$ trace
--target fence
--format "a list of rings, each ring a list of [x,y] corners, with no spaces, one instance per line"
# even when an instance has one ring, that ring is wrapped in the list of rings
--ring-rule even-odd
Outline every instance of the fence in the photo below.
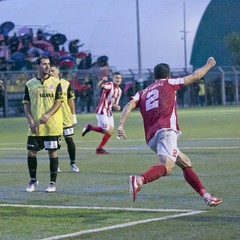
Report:
[[[204,77],[204,88],[205,92],[204,99],[205,105],[216,105],[239,104],[239,88],[240,66],[235,66],[231,67],[215,67]],[[4,82],[3,87],[0,92],[0,116],[7,117],[24,115],[24,112],[22,102],[26,81],[35,76],[36,72],[32,71],[23,71],[15,72],[0,72],[0,79]],[[76,105],[77,113],[88,112],[93,112],[97,104],[101,91],[96,87],[99,80],[99,69],[91,69],[89,70],[74,70],[62,71],[63,78],[68,79],[71,83],[71,85],[76,94]],[[142,76],[143,82],[138,82],[138,71],[133,69],[119,71],[123,74],[123,81],[120,87],[123,89],[123,95],[120,103],[122,107],[128,102],[129,98],[139,90],[146,87],[153,82],[153,69],[146,69],[142,70]],[[186,107],[199,105],[198,93],[199,89],[198,84],[188,85],[184,92],[177,92],[178,100],[178,107]],[[91,93],[84,100],[81,86],[86,83],[91,85]],[[172,69],[172,76],[175,77],[184,76],[186,72],[182,69]]]

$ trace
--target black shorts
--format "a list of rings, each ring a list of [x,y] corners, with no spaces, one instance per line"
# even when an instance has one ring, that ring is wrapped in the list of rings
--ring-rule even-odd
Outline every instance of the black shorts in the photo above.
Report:
[[[60,149],[61,145],[61,136],[28,136],[27,145],[27,149],[30,150],[37,151],[41,151],[42,149],[49,150],[55,150]]]

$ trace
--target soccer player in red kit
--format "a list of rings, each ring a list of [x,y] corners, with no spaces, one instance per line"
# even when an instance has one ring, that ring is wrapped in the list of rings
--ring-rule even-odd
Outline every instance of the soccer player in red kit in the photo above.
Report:
[[[118,105],[122,94],[122,89],[118,86],[121,84],[122,80],[122,76],[119,72],[115,72],[112,77],[112,82],[107,82],[107,78],[103,78],[98,84],[99,87],[102,88],[102,92],[99,103],[96,109],[96,117],[98,122],[98,126],[93,126],[89,124],[86,124],[82,131],[82,137],[83,135],[84,137],[87,132],[92,131],[98,132],[104,134],[104,135],[99,145],[96,150],[96,154],[106,154],[110,153],[103,149],[103,148],[110,138],[114,131],[114,121],[112,112],[112,108],[113,108],[117,111],[121,111],[121,107]]]
[[[137,192],[141,189],[142,185],[158,179],[163,176],[169,175],[172,171],[175,164],[177,164],[182,170],[185,179],[198,194],[203,197],[204,202],[210,207],[219,205],[222,201],[221,199],[213,196],[208,193],[195,172],[193,171],[190,159],[178,149],[177,142],[178,136],[181,134],[178,123],[178,118],[176,108],[176,91],[182,87],[197,81],[201,79],[216,63],[214,58],[210,57],[204,66],[196,70],[190,75],[180,78],[170,78],[170,69],[168,65],[163,63],[156,65],[154,69],[154,76],[155,82],[143,90],[139,91],[125,107],[123,110],[118,127],[117,133],[119,137],[127,138],[124,129],[123,129],[125,121],[132,110],[137,107],[139,108],[143,118],[145,133],[145,137],[147,144],[159,157],[160,164],[153,166],[139,176],[133,175],[129,176],[129,194],[133,201],[135,201],[137,196]]]

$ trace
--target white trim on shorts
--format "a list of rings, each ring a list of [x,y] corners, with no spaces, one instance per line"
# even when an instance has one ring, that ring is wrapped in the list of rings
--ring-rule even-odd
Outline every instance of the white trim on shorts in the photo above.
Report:
[[[44,146],[45,150],[54,150],[58,149],[58,141],[44,141]]]
[[[68,127],[63,128],[63,136],[65,137],[74,135],[74,127],[72,126]]]

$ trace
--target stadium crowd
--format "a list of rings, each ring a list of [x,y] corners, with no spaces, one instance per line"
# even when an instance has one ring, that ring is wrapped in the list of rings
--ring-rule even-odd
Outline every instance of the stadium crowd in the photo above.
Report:
[[[88,69],[97,64],[102,65],[107,64],[107,58],[108,57],[104,56],[97,61],[93,63],[92,60],[92,55],[89,50],[85,51],[80,51],[80,48],[85,44],[80,44],[80,40],[76,39],[69,41],[65,35],[60,33],[52,34],[45,32],[41,29],[37,29],[35,35],[32,28],[25,27],[21,28],[18,32],[14,32],[13,36],[9,36],[9,31],[14,25],[7,28],[1,27],[0,25],[0,71],[9,71],[32,70],[34,69],[34,63],[37,57],[41,55],[47,55],[51,60],[54,64],[58,64],[61,70],[72,69]],[[66,44],[68,44],[68,50],[65,49]]]
[[[52,64],[58,66],[64,78],[69,80],[73,89],[75,90],[77,109],[78,112],[91,112],[93,109],[93,96],[101,94],[96,91],[96,82],[103,77],[109,77],[111,70],[109,66],[107,56],[101,56],[94,60],[90,50],[82,50],[84,45],[79,39],[68,40],[67,36],[61,33],[56,33],[52,34],[42,28],[23,27],[16,31],[10,37],[9,33],[15,30],[14,24],[10,22],[5,22],[0,25],[0,71],[11,71],[15,72],[36,70],[34,64],[38,56],[45,55],[49,57]],[[188,87],[179,90],[177,95],[178,99],[178,107],[190,106],[221,105],[221,88],[219,78],[215,81],[205,82],[200,92],[199,83],[195,83]],[[137,82],[133,80],[122,82],[121,87],[123,90],[123,97],[121,101],[122,106],[128,101],[130,96],[134,94],[139,87]],[[233,101],[234,95],[233,85],[229,82],[226,86],[226,96],[229,101]],[[82,70],[83,75],[78,72],[76,76],[67,76],[68,72]],[[152,79],[148,82],[144,82],[144,85],[151,83]],[[4,105],[0,98],[0,106]],[[94,76],[88,73],[94,73]]]
[[[61,33],[56,33],[52,34],[42,28],[23,27],[16,31],[10,36],[9,32],[15,31],[15,25],[11,22],[5,22],[0,25],[0,72],[11,72],[30,71],[35,70],[35,62],[38,57],[42,55],[48,56],[52,64],[56,65],[62,73],[63,77],[69,80],[73,89],[75,90],[76,100],[79,104],[80,112],[88,112],[92,111],[93,77],[89,72],[93,73],[97,78],[108,77],[110,73],[110,69],[108,65],[108,57],[104,55],[93,60],[91,50],[81,50],[84,44],[78,39],[68,40],[67,36]],[[72,70],[76,72],[79,70],[83,70],[83,74],[76,74],[76,76],[67,76],[68,72]]]

